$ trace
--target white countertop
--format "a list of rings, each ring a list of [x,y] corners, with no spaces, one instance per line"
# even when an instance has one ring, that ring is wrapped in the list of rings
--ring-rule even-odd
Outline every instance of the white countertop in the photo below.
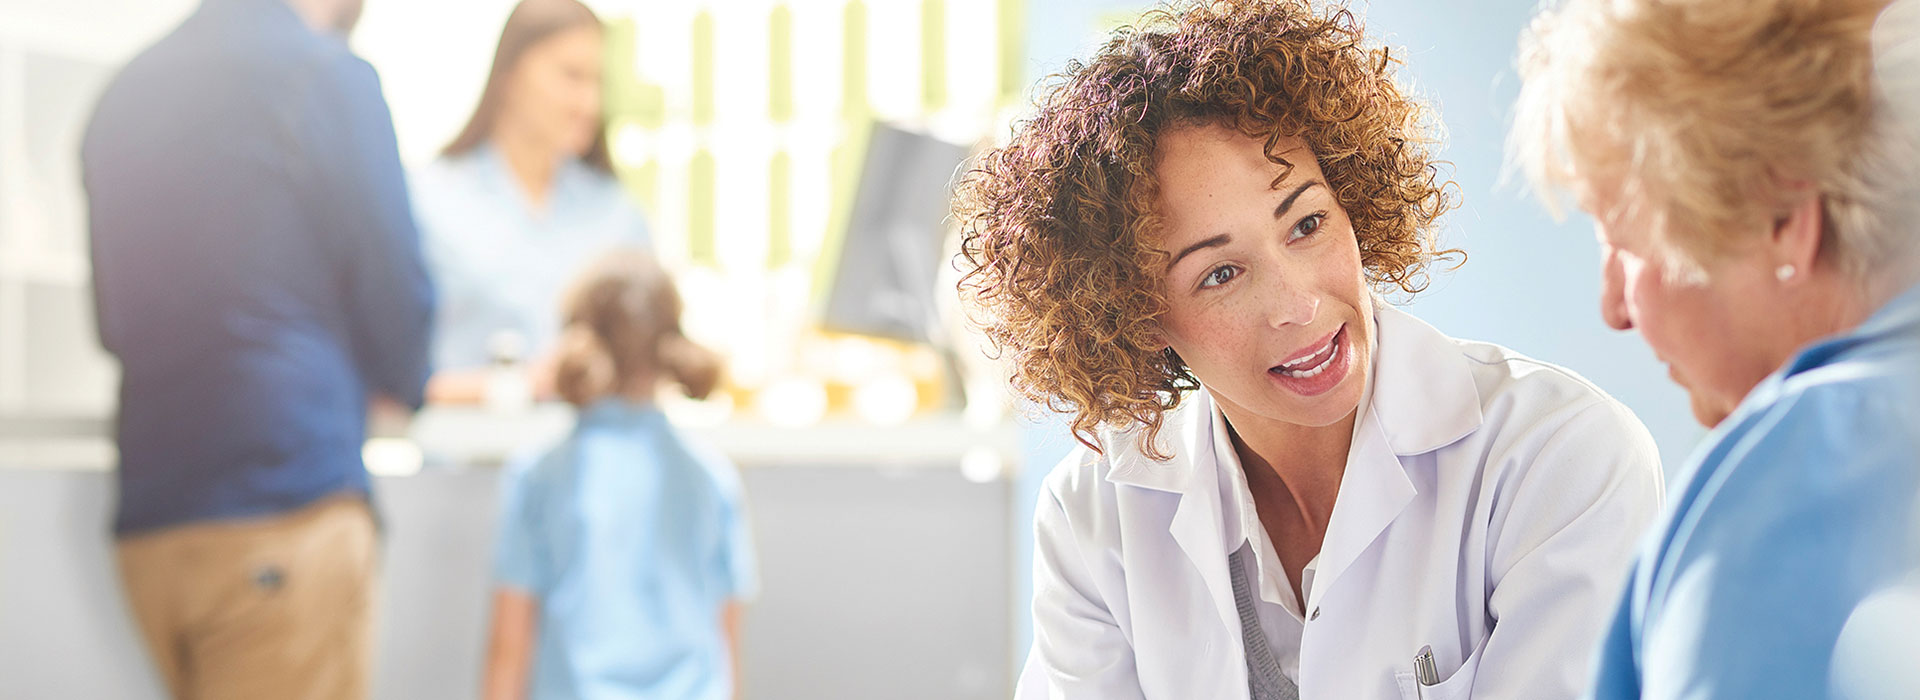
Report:
[[[984,428],[970,425],[956,413],[917,417],[897,426],[877,426],[849,418],[831,418],[806,428],[781,426],[751,418],[735,418],[713,425],[682,426],[693,436],[723,452],[744,468],[789,464],[950,468],[970,459],[976,472],[1002,473],[1004,469],[986,463],[1011,464],[1018,455],[1018,427],[1009,419]],[[563,405],[544,405],[506,415],[475,408],[430,408],[417,415],[401,434],[370,440],[367,452],[370,470],[383,474],[403,474],[420,469],[496,467],[518,452],[549,443],[563,436],[572,424],[572,409]],[[0,468],[109,470],[117,459],[107,418],[24,418],[0,416]]]

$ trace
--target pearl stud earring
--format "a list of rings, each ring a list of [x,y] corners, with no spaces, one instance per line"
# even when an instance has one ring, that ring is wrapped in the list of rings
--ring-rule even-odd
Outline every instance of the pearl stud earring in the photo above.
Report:
[[[1788,264],[1784,264],[1775,269],[1775,275],[1778,280],[1783,282],[1789,280],[1795,275],[1797,271],[1794,265]]]

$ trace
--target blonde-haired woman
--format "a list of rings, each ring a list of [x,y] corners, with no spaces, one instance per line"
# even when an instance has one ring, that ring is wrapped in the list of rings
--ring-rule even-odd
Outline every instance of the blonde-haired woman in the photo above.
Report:
[[[646,253],[621,249],[592,264],[567,293],[555,370],[556,390],[581,411],[573,433],[531,462],[511,469],[505,477],[495,576],[497,581],[486,688],[487,698],[734,698],[739,604],[756,589],[755,567],[736,469],[722,457],[691,444],[651,401],[662,382],[676,382],[688,396],[703,397],[718,383],[717,357],[681,335],[679,298],[666,272]]]
[[[1917,73],[1911,28],[1880,22],[1886,0],[1571,0],[1536,21],[1523,52],[1524,83],[1513,139],[1516,154],[1543,186],[1567,189],[1596,220],[1604,262],[1602,316],[1615,329],[1636,329],[1691,394],[1694,414],[1713,431],[1681,474],[1673,505],[1646,542],[1600,658],[1597,698],[1805,698],[1915,695],[1889,688],[1911,668],[1868,670],[1857,662],[1898,648],[1871,644],[1855,655],[1843,641],[1877,616],[1857,614],[1863,602],[1899,585],[1914,561],[1920,466],[1920,287],[1916,287],[1916,115],[1898,108]],[[1909,644],[1910,628],[1886,642]]]

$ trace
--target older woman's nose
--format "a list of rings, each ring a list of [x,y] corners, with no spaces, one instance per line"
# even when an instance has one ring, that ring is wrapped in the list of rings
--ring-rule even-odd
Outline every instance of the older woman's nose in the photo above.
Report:
[[[1604,255],[1600,307],[1601,316],[1606,324],[1614,329],[1623,331],[1633,329],[1633,324],[1624,295],[1624,286],[1623,273],[1616,255],[1609,248]]]
[[[1605,323],[1612,328],[1623,331],[1630,330],[1634,327],[1630,317],[1625,311],[1623,304],[1615,303],[1610,299],[1603,299],[1601,312]]]

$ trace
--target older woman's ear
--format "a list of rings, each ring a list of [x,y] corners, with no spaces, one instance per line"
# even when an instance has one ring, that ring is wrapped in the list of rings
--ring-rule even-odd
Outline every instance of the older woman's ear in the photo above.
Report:
[[[1804,277],[1817,263],[1825,231],[1825,216],[1823,195],[1808,183],[1795,183],[1787,189],[1787,198],[1782,209],[1776,211],[1771,237],[1768,242],[1769,258],[1775,266],[1775,277],[1784,283]]]

